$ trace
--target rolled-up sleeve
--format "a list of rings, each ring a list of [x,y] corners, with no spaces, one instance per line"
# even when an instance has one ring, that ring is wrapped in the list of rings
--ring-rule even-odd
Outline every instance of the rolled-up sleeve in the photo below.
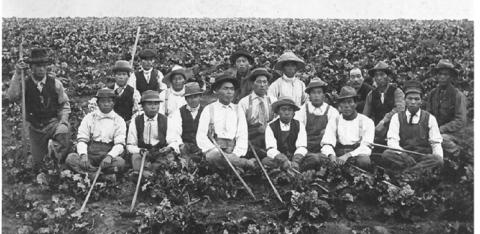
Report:
[[[398,149],[402,149],[399,144],[400,140],[399,133],[399,118],[398,113],[397,113],[393,115],[390,121],[389,128],[387,134],[387,145],[392,148]]]
[[[429,122],[429,142],[431,146],[433,155],[434,154],[440,156],[443,158],[443,151],[441,143],[442,143],[443,139],[439,130],[438,124],[435,117],[432,115],[430,115]]]
[[[208,137],[207,135],[210,121],[210,112],[209,108],[213,108],[213,104],[209,104],[211,105],[206,106],[202,112],[199,121],[196,137],[196,141],[198,146],[202,151],[204,153],[214,148],[215,147]]]
[[[114,141],[114,145],[108,154],[112,156],[112,157],[116,157],[123,153],[126,139],[126,124],[123,118],[119,117],[115,119]]]
[[[233,153],[238,156],[242,157],[246,155],[248,148],[248,129],[246,120],[245,115],[243,111],[240,107],[237,106],[237,115],[238,121],[236,139],[236,143],[232,153]]]
[[[277,155],[280,153],[277,149],[277,142],[272,130],[271,131],[270,125],[267,125],[265,132],[265,143],[267,151],[267,156],[273,159]]]
[[[93,119],[93,113],[85,116],[81,122],[77,132],[77,151],[78,155],[87,154],[88,145],[86,144],[91,141],[90,136],[90,131]]]
[[[326,155],[335,155],[334,147],[335,147],[337,140],[337,134],[336,136],[337,128],[337,121],[340,116],[336,117],[338,118],[333,119],[327,123],[327,124],[324,135],[321,141],[321,145],[322,147],[321,152]]]
[[[294,154],[299,154],[303,156],[305,156],[308,151],[307,150],[307,136],[306,132],[305,127],[302,123],[300,123],[298,137],[297,136],[296,146],[296,150]]]
[[[182,121],[181,115],[179,109],[178,109],[168,117],[168,124],[167,131],[166,140],[169,145],[169,146],[173,148],[175,152],[179,154],[180,152],[179,146],[184,143],[181,137],[182,131],[182,125],[181,121]]]

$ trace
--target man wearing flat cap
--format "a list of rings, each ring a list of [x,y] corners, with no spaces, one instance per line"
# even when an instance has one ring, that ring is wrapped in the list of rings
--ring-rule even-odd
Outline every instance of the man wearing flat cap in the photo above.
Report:
[[[307,99],[306,93],[304,92],[305,88],[305,84],[299,79],[294,76],[297,72],[305,67],[305,62],[297,56],[291,51],[287,51],[279,57],[278,61],[275,65],[275,70],[279,70],[283,72],[283,76],[273,82],[269,88],[269,95],[277,98],[286,96],[292,98],[297,106],[301,106]]]
[[[66,160],[66,164],[74,171],[80,173],[88,173],[92,176],[100,165],[103,171],[108,174],[120,173],[124,170],[125,160],[121,157],[124,151],[126,134],[126,124],[123,118],[113,111],[115,95],[113,90],[106,88],[98,90],[96,96],[97,100],[98,110],[87,114],[83,119],[78,129],[76,153],[70,153]]]
[[[321,141],[322,148],[321,152],[333,162],[343,164],[347,161],[368,170],[371,164],[370,158],[371,150],[370,146],[374,139],[375,128],[372,120],[363,114],[357,113],[356,108],[356,102],[357,94],[354,88],[349,86],[344,86],[341,90],[337,100],[339,104],[339,111],[342,114],[333,120],[328,122],[324,135]]]
[[[159,108],[159,112],[167,117],[175,111],[182,106],[186,104],[184,96],[185,92],[185,84],[187,80],[186,70],[183,68],[179,68],[174,70],[167,74],[165,78],[170,85],[170,87],[160,93],[160,98],[162,101]]]
[[[274,115],[271,104],[276,101],[276,98],[269,96],[267,92],[268,92],[269,81],[272,76],[265,68],[255,68],[248,77],[253,83],[253,91],[247,96],[241,99],[238,105],[241,107],[245,115],[247,122],[249,135],[248,138],[251,143],[255,148],[256,153],[262,158],[266,156],[265,145],[265,129],[268,123],[273,119]]]
[[[395,171],[408,169],[408,171],[413,171],[432,169],[443,165],[442,137],[440,133],[436,119],[432,114],[420,109],[422,101],[422,91],[420,82],[413,80],[405,81],[405,90],[406,110],[395,114],[392,117],[387,135],[388,146],[397,149],[403,149],[425,154],[424,156],[414,154],[402,153],[392,150],[387,150],[383,152],[381,160],[377,163],[387,168]]]
[[[63,163],[70,147],[70,125],[68,121],[71,110],[68,97],[61,82],[48,74],[47,73],[47,65],[53,61],[48,57],[47,50],[42,48],[34,48],[31,52],[31,56],[26,61],[20,60],[15,67],[15,73],[12,78],[7,94],[10,100],[17,102],[22,100],[21,75],[21,71],[27,69],[30,64],[31,74],[26,76],[25,83],[25,99],[26,119],[29,123],[30,151],[32,155],[33,170],[38,170],[43,159],[47,153],[47,146],[50,139],[52,139],[52,145],[57,153],[54,157],[58,163]]]
[[[238,50],[230,56],[230,62],[233,68],[228,72],[232,72],[233,76],[239,81],[239,85],[236,91],[235,97],[233,102],[236,103],[245,96],[249,95],[252,90],[253,86],[253,82],[249,79],[250,70],[254,63],[254,57],[248,52],[244,50]]]
[[[450,154],[456,156],[461,152],[457,145],[458,139],[457,135],[461,133],[466,124],[467,116],[466,105],[466,98],[464,94],[454,87],[452,83],[454,79],[458,77],[458,72],[450,61],[445,59],[441,59],[434,69],[434,73],[438,82],[438,86],[429,93],[426,102],[426,109],[438,119],[439,128],[443,138],[443,149]]]
[[[161,71],[153,68],[155,61],[156,53],[150,49],[146,49],[139,52],[138,57],[140,58],[141,70],[137,72],[133,73],[129,80],[128,84],[138,90],[140,94],[147,90],[152,90],[156,91],[165,90],[167,87],[166,83],[162,81],[164,77]]]
[[[251,170],[255,168],[254,160],[249,160],[245,158],[248,147],[248,130],[245,115],[242,110],[238,105],[232,103],[234,96],[235,90],[238,85],[238,80],[229,73],[225,73],[216,77],[212,87],[219,100],[206,106],[201,114],[196,135],[196,141],[199,147],[205,155],[208,163],[221,170],[228,169],[228,164],[221,154],[212,142],[215,140],[222,150],[234,166],[243,169],[247,169]]]

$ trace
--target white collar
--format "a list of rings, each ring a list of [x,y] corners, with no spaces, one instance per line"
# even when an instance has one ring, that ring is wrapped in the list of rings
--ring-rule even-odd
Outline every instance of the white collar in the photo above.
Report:
[[[419,109],[415,114],[414,116],[418,116],[419,118],[420,112],[422,110]],[[411,116],[412,114],[407,108],[406,111],[407,116]]]
[[[168,92],[176,96],[184,96],[185,92],[185,86],[183,86],[182,90],[178,91],[178,92],[174,90],[172,89],[174,88],[169,88],[170,91]]]
[[[144,122],[147,122],[148,119],[150,119],[145,113],[144,115]],[[157,114],[152,118],[154,122],[156,122],[158,117],[158,114]]]
[[[186,108],[186,109],[190,111],[191,112],[195,112],[199,110],[200,106],[199,104],[196,108],[194,108],[190,107],[187,103]]]
[[[153,71],[153,67],[148,70],[144,70],[143,68],[143,73],[149,74]]]
[[[279,119],[280,125],[281,125],[285,127],[289,127],[292,121],[292,120],[288,123],[284,123],[280,120]]]
[[[222,104],[221,102],[217,100],[216,103],[219,105],[217,106],[224,107],[228,107],[232,109],[233,109],[233,103],[231,102],[227,105]]]
[[[128,84],[124,85],[126,86],[120,87],[116,82],[114,86],[114,91],[118,89],[119,88],[123,88],[123,89],[127,88]]]
[[[32,79],[37,86],[39,83],[44,84],[46,83],[46,78],[48,77],[44,76],[44,78],[42,80],[38,81],[36,79],[32,78]]]
[[[294,76],[290,78],[291,77],[288,77],[284,74],[282,77],[282,79],[288,82],[294,82],[296,77]]]
[[[113,110],[108,113],[104,114],[106,113],[101,112],[101,110],[99,109],[95,111],[94,114],[101,119],[105,118],[114,119],[115,117],[115,112]]]
[[[320,109],[321,112],[324,112],[326,109],[327,105],[324,101],[320,107],[315,107],[311,102],[311,101],[306,102],[309,103],[306,105],[309,105],[309,110],[313,110],[312,111],[316,109]]]
[[[263,95],[265,96],[261,96],[257,95],[253,90],[251,94],[252,100],[253,100],[257,98],[264,99],[267,97],[267,94]]]

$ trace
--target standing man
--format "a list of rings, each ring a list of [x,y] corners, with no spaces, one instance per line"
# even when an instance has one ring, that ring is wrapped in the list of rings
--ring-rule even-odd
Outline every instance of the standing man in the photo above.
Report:
[[[153,68],[154,62],[155,64],[155,59],[156,55],[154,51],[150,49],[146,49],[139,52],[138,56],[140,59],[141,71],[135,72],[129,80],[128,84],[138,90],[140,94],[147,90],[161,91],[167,89],[167,85],[163,81],[163,74],[158,70]]]
[[[265,144],[265,129],[269,121],[273,120],[274,114],[270,104],[276,101],[276,98],[267,95],[269,81],[272,76],[265,68],[255,68],[250,74],[249,78],[253,83],[253,91],[247,96],[241,99],[238,105],[239,105],[245,114],[248,127],[248,140],[251,142],[260,158],[266,157]]]
[[[450,61],[445,59],[441,59],[434,69],[434,71],[438,83],[438,87],[432,90],[427,97],[426,109],[438,119],[439,128],[443,138],[443,149],[447,152],[456,156],[461,151],[455,142],[459,140],[455,135],[462,132],[462,130],[466,124],[467,116],[466,105],[466,99],[465,95],[453,86],[452,82],[454,78],[458,77],[458,72]]]
[[[24,63],[21,59],[15,66],[15,73],[11,80],[9,89],[6,91],[9,99],[17,102],[22,99],[21,76],[21,71],[27,69],[29,63],[32,72],[31,76],[26,77],[25,82],[25,101],[26,119],[29,123],[30,150],[33,158],[33,166],[34,172],[38,170],[43,159],[47,152],[47,146],[49,139],[54,139],[58,155],[54,155],[59,163],[63,163],[70,147],[70,125],[68,121],[71,110],[68,97],[61,82],[53,77],[47,74],[47,67],[52,61],[48,56],[46,48],[32,48],[31,55]]]
[[[369,83],[364,82],[364,78],[362,74],[362,72],[360,68],[354,68],[350,71],[349,75],[349,79],[347,83],[347,84],[355,89],[358,95],[357,104],[357,109],[356,107],[357,112],[362,113],[363,113],[364,108],[368,93],[372,90],[373,90],[373,87],[368,84]]]
[[[159,112],[167,117],[172,113],[182,106],[186,104],[184,96],[185,92],[185,84],[187,80],[185,69],[181,68],[182,69],[177,69],[172,71],[165,77],[171,85],[171,87],[166,89],[160,93],[160,98],[162,101],[160,104]]]
[[[370,144],[373,143],[374,137],[375,127],[372,120],[364,115],[356,112],[356,102],[357,94],[354,88],[346,86],[341,89],[338,99],[340,114],[334,121],[329,121],[327,125],[325,133],[321,141],[322,148],[321,151],[324,155],[329,157],[331,161],[343,164],[347,161],[350,161],[360,167],[368,169],[371,165],[370,156],[371,153]]]
[[[236,91],[236,95],[234,99],[234,103],[236,103],[245,96],[249,95],[253,88],[253,82],[249,78],[250,70],[254,63],[254,59],[251,54],[244,50],[238,50],[230,56],[230,62],[233,67],[232,71],[234,76],[239,81],[239,86]]]
[[[305,88],[305,84],[295,76],[296,72],[304,68],[305,66],[305,62],[294,54],[292,51],[287,51],[281,55],[276,64],[274,68],[283,72],[283,76],[278,79],[272,83],[269,89],[269,95],[274,97],[278,99],[278,98],[286,96],[292,98],[297,106],[301,106],[307,99],[306,93],[304,92]]]

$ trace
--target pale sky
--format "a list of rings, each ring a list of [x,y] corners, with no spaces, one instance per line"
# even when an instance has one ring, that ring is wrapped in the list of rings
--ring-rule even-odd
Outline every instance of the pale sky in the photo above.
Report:
[[[398,18],[427,19],[474,19],[474,0],[404,0],[400,1],[386,0],[271,0],[264,1],[254,0],[239,0],[235,1],[215,0],[122,0],[115,1],[109,0],[2,0],[2,17],[58,17],[95,16],[99,17],[108,16],[119,16],[123,17],[134,16],[157,17],[201,17],[220,18],[243,17],[280,18],[371,18],[393,19]]]

